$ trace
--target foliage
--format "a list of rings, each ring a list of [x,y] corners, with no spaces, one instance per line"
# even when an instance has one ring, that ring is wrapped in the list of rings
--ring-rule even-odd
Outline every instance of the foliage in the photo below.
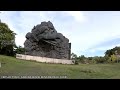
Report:
[[[0,55],[0,60],[2,68],[1,66],[0,71],[0,78],[2,78],[2,76],[7,76],[9,75],[10,77],[15,76],[21,77],[22,76],[32,76],[33,78],[37,76],[66,76],[67,79],[120,79],[120,63],[108,64],[87,64],[73,65],[69,65],[53,64],[41,63],[22,60],[17,59],[13,57]],[[54,77],[53,79],[55,79]],[[59,77],[58,79],[60,79]]]
[[[81,55],[80,57],[79,55],[79,60],[83,60],[87,58],[83,55]]]
[[[115,54],[119,54],[120,56],[120,47],[116,47],[118,46],[114,47],[113,49],[110,49],[105,52],[105,56],[107,56],[111,57],[111,55]]]
[[[25,52],[25,48],[21,46],[16,47],[18,46],[16,46],[15,52],[18,54],[24,54]]]
[[[117,58],[114,54],[112,55],[111,56],[111,60],[112,62],[116,62]]]
[[[74,53],[71,54],[71,59],[75,59],[73,60],[77,59],[77,55]]]
[[[115,56],[114,54],[110,56],[108,60],[109,63],[113,63],[117,62],[117,58],[118,59],[116,55]]]
[[[77,64],[78,66],[79,62],[76,58],[75,63],[76,66]]]
[[[88,57],[89,61],[90,60],[94,59],[92,57]]]
[[[15,44],[15,36],[16,34],[11,30],[10,29],[6,23],[4,23],[0,22],[0,54],[11,55],[12,57],[14,53],[13,48]]]
[[[101,63],[114,63],[118,62],[116,63],[120,62],[120,47],[116,47],[118,46],[114,47],[113,49],[106,50],[105,55],[106,56],[101,56],[87,57],[83,56],[85,55],[77,56],[76,54],[72,53],[71,55],[72,59],[76,60],[76,62],[86,64],[92,63],[90,64],[94,63],[98,63],[96,64]]]
[[[91,57],[86,57],[83,55],[82,55],[78,57],[77,56],[77,55],[73,53],[71,54],[73,58],[72,59],[76,60],[77,63],[89,64],[92,63],[107,63],[108,57],[109,56],[103,56],[105,57],[99,56],[101,57],[97,56]]]

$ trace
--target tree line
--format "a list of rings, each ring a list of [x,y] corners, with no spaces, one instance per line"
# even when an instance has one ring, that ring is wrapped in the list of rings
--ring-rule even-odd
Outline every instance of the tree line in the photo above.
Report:
[[[17,52],[19,54],[24,54],[25,52],[25,51],[24,47],[20,46],[17,46],[15,42],[15,35],[17,35],[16,33],[9,28],[7,24],[0,21],[0,54],[5,55],[11,56],[15,56]],[[120,51],[120,47],[115,47],[112,49],[106,50],[105,55],[103,56],[85,57],[84,55],[78,56],[76,54],[72,53],[71,55],[71,59],[75,60],[77,64],[78,63],[87,63],[85,64],[94,63],[116,63],[120,62],[120,57],[119,59]]]
[[[11,30],[6,23],[0,22],[0,54],[5,55],[11,56],[15,56],[16,53],[24,53],[25,50],[24,49],[22,46],[17,46],[15,43],[15,37],[16,33],[13,33],[15,32]]]
[[[85,55],[78,56],[74,53],[71,54],[71,59],[76,60],[76,63],[87,63],[85,64],[94,63],[98,63],[96,64],[103,63],[119,63],[120,61],[120,47],[116,47],[118,46],[114,47],[113,49],[106,50],[105,55],[104,56],[100,56],[88,57],[83,56]]]

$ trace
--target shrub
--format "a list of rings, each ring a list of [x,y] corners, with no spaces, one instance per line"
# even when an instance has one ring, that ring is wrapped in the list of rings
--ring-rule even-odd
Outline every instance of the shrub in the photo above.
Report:
[[[79,63],[79,61],[77,60],[75,60],[75,65],[78,65]]]

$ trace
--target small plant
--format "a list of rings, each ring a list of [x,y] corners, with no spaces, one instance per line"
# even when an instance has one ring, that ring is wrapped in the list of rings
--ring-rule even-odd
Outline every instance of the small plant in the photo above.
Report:
[[[78,65],[79,63],[79,61],[77,60],[75,60],[75,65]]]

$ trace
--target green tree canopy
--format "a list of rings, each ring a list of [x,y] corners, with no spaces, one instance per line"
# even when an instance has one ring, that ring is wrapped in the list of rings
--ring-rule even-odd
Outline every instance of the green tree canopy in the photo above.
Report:
[[[6,23],[4,23],[0,22],[0,54],[11,55],[13,54],[13,48],[15,44],[15,36],[16,34],[11,30],[10,29]]]
[[[114,47],[113,49],[110,49],[105,52],[105,56],[107,56],[111,57],[111,55],[116,54],[114,55],[119,54],[120,56],[120,47],[116,47],[118,46]]]
[[[77,59],[77,55],[74,53],[71,54],[71,59]]]
[[[25,48],[21,46],[19,46],[17,47],[16,45],[16,49],[17,50],[15,50],[17,54],[25,54]]]

